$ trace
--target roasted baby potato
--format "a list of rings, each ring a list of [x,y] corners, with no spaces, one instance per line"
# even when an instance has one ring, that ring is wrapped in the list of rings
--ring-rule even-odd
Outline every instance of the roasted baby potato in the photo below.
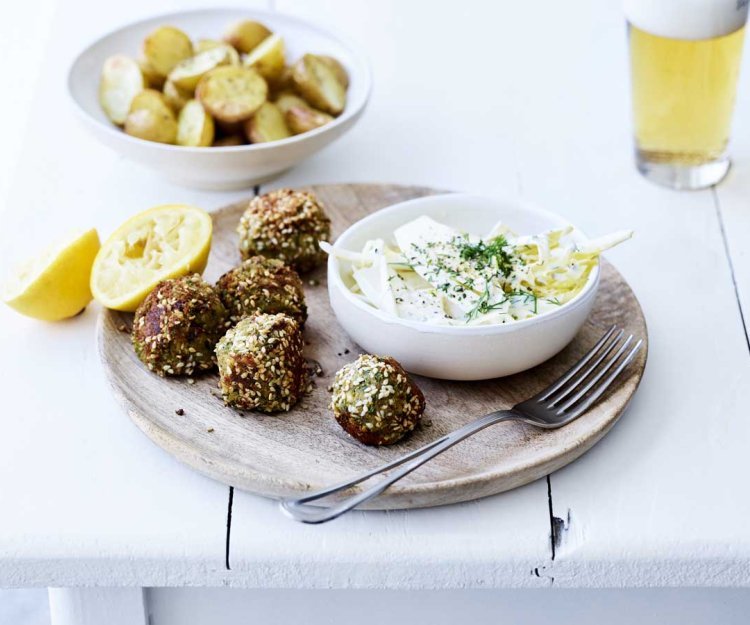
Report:
[[[307,132],[331,122],[334,118],[326,113],[313,109],[308,106],[291,106],[285,114],[285,120],[292,133],[299,134]]]
[[[158,76],[166,77],[179,62],[193,56],[193,47],[190,39],[185,33],[178,29],[170,26],[161,26],[147,36],[143,44],[143,55]]]
[[[290,91],[286,91],[279,93],[274,103],[284,115],[293,107],[305,107],[310,108],[306,101],[297,95]]]
[[[282,38],[275,34],[268,37],[253,49],[243,60],[243,65],[254,69],[270,83],[280,77],[285,67],[285,61],[284,44]]]
[[[279,140],[290,137],[291,133],[286,123],[284,115],[276,105],[270,102],[265,102],[245,123],[245,134],[251,143],[262,143]]]
[[[200,103],[196,100],[191,100],[185,104],[180,113],[178,119],[177,134],[176,141],[178,145],[197,147],[209,146],[213,143],[214,135],[214,125],[213,120]]]
[[[184,90],[194,91],[201,78],[209,71],[220,65],[230,65],[228,46],[217,46],[184,60],[177,64],[169,74],[168,80],[178,87]]]
[[[328,64],[313,54],[305,54],[293,67],[293,80],[297,89],[304,99],[313,107],[334,115],[340,114],[344,109],[346,101],[346,90]]]
[[[99,102],[108,118],[116,124],[123,125],[130,110],[131,102],[146,86],[143,74],[137,62],[124,55],[115,55],[107,59],[103,65],[99,87]]]
[[[137,61],[146,82],[146,86],[151,88],[160,89],[162,88],[165,81],[165,78],[156,73],[156,72],[147,59],[141,56]]]
[[[144,89],[132,100],[129,112],[131,113],[138,110],[147,109],[156,112],[161,112],[164,108],[169,106],[165,96],[159,91],[152,89]]]
[[[212,39],[200,39],[194,45],[194,51],[196,55],[211,49],[218,47],[222,47],[226,48],[229,59],[229,65],[240,65],[241,63],[240,55],[234,47],[225,42]]]
[[[224,35],[224,41],[228,43],[241,53],[249,53],[266,38],[270,36],[272,32],[262,24],[258,22],[250,20],[240,20],[230,25]]]
[[[342,63],[334,57],[326,55],[315,55],[320,60],[327,65],[332,70],[336,77],[345,89],[349,87],[349,77],[347,72]]]
[[[212,145],[215,147],[220,147],[235,146],[244,145],[245,141],[243,137],[239,135],[231,135],[215,139]]]
[[[182,108],[193,96],[193,92],[188,90],[181,89],[168,80],[164,83],[163,93],[167,102],[176,115]]]
[[[124,128],[127,134],[146,140],[170,144],[175,142],[177,134],[177,122],[171,109],[165,105],[164,110],[158,111],[148,108],[142,108],[129,113],[126,119]]]
[[[196,91],[196,97],[210,114],[217,119],[227,122],[233,122],[242,121],[248,118],[266,101],[268,90],[267,82],[253,69],[245,67],[221,66],[210,71],[199,82]]]

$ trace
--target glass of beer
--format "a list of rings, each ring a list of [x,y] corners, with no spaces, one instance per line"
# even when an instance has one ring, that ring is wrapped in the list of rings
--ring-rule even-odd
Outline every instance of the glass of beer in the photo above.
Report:
[[[748,9],[748,0],[625,0],[625,12],[628,23],[636,161],[639,171],[650,181],[676,189],[700,189],[716,184],[724,178],[731,165],[727,151]]]

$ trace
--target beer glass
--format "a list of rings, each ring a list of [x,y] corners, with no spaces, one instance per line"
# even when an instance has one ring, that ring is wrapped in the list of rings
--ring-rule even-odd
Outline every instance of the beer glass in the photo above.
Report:
[[[656,183],[676,189],[699,189],[718,183],[731,167],[727,150],[748,9],[748,0],[624,0],[628,27],[636,164],[643,176]]]

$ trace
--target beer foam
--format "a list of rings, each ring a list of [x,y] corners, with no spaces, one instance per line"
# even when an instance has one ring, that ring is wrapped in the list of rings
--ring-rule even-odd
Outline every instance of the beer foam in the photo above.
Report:
[[[748,15],[748,0],[624,0],[624,10],[626,18],[631,24],[648,33],[668,38],[694,40],[714,38],[732,33],[744,26]]]

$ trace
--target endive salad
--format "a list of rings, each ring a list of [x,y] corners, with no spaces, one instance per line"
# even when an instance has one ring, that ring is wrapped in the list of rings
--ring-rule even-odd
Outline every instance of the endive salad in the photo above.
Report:
[[[534,235],[518,236],[505,224],[499,223],[484,237],[460,231],[438,222],[427,216],[422,216],[396,229],[394,233],[395,246],[377,238],[367,242],[361,252],[342,250],[321,242],[324,251],[350,263],[351,279],[348,284],[352,292],[376,308],[404,319],[443,325],[478,325],[503,324],[530,318],[558,308],[575,297],[584,287],[602,252],[630,238],[633,231],[621,231],[582,243],[573,240],[571,226]]]

